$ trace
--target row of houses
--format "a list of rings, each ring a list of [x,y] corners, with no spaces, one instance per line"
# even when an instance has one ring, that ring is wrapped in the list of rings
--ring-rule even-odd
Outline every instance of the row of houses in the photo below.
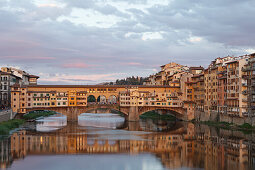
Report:
[[[211,62],[208,68],[198,67],[188,67],[175,63],[171,63],[161,66],[161,71],[154,75],[149,76],[149,79],[143,85],[168,85],[174,87],[180,87],[181,99],[183,101],[187,101],[194,102],[197,110],[210,113],[215,112],[232,116],[242,117],[253,116],[255,112],[255,53],[237,57],[230,56],[218,58]]]
[[[15,85],[13,84],[26,85],[36,85],[37,83],[37,79],[40,77],[33,75],[29,74],[26,72],[22,70],[10,67],[2,67],[0,73],[0,107],[3,108],[7,108],[11,106],[11,86]]]

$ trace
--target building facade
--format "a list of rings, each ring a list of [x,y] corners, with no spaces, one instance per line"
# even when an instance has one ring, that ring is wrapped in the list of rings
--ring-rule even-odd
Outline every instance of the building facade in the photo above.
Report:
[[[9,67],[2,67],[0,73],[0,107],[5,108],[7,107],[11,107],[11,86],[15,85],[13,84],[26,85],[36,85],[37,83],[38,76],[32,75],[29,74],[24,71],[15,68]]]

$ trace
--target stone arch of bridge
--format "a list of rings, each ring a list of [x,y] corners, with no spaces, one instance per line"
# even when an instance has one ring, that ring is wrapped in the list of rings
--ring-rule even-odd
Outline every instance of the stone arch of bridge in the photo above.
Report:
[[[174,116],[178,119],[184,120],[185,118],[185,112],[186,110],[182,108],[166,108],[168,107],[164,108],[148,107],[143,107],[139,109],[138,112],[139,112],[139,116],[147,112],[151,111],[155,111],[159,113],[160,114],[169,114]]]
[[[115,112],[120,112],[124,114],[126,118],[127,115],[128,117],[128,113],[129,113],[127,109],[125,110],[124,108],[124,110],[118,107],[120,106],[114,105],[103,105],[93,104],[95,105],[85,106],[87,107],[82,106],[64,107],[49,107],[35,108],[27,109],[27,112],[34,111],[40,111],[44,110],[50,111],[54,111],[58,113],[60,113],[66,116],[68,121],[76,121],[78,120],[78,116],[83,113],[87,113],[90,110],[103,108],[101,109],[109,109],[117,111]]]
[[[96,112],[94,113],[99,113],[94,110],[103,109],[107,109],[108,111],[108,108],[111,112],[112,113],[121,114],[127,116],[128,114],[129,113],[124,110],[118,109],[119,108],[107,107],[90,107],[92,108],[87,108],[89,109],[85,111],[91,113],[92,113]]]

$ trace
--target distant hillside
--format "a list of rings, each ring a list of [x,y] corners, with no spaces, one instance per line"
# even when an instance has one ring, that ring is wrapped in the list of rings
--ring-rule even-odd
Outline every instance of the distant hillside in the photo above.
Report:
[[[104,83],[104,85],[143,85],[143,82],[147,80],[149,78],[145,77],[147,78],[140,77],[136,77],[132,76],[133,77],[129,77],[122,79],[118,79],[114,82]]]

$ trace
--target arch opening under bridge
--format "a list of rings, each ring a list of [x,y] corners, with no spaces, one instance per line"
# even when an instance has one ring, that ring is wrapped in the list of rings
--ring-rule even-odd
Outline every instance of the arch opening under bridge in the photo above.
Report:
[[[166,107],[164,108],[148,107],[144,107],[139,110],[139,116],[143,116],[142,115],[147,113],[150,112],[155,112],[159,114],[160,115],[169,115],[173,116],[177,119],[179,120],[183,120],[185,119],[186,109],[180,108],[170,108]]]

